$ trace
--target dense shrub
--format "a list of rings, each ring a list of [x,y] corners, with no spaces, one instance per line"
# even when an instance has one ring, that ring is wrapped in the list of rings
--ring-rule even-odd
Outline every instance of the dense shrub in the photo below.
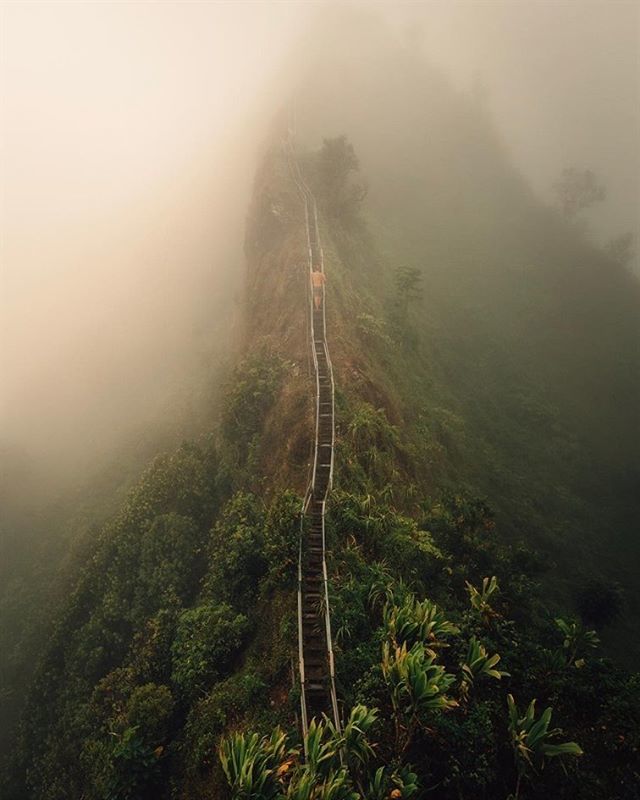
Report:
[[[172,658],[172,680],[184,700],[193,700],[196,696],[205,692],[209,686],[224,677],[230,669],[237,655],[237,651],[248,631],[247,619],[244,615],[235,613],[228,604],[206,604],[183,612],[178,619],[176,636],[171,648]]]
[[[247,610],[255,593],[259,581],[267,571],[267,563],[264,551],[265,510],[262,501],[253,494],[240,492],[234,495],[225,507],[223,514],[211,533],[210,552],[210,570],[206,583],[206,592],[220,601],[229,601],[242,610]]]

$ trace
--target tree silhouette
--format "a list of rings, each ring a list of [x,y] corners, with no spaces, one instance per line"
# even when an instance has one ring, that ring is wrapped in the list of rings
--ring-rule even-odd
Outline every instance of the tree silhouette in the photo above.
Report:
[[[353,218],[367,193],[367,189],[364,183],[352,180],[352,173],[359,172],[359,162],[353,146],[345,135],[334,138],[325,138],[319,154],[318,165],[318,179],[320,194],[330,216],[343,221],[348,221]]]
[[[568,220],[574,219],[578,212],[590,207],[596,203],[604,201],[606,197],[606,188],[599,183],[594,173],[590,170],[582,170],[572,167],[563,170],[561,180],[553,184],[553,188],[558,197],[563,216]]]

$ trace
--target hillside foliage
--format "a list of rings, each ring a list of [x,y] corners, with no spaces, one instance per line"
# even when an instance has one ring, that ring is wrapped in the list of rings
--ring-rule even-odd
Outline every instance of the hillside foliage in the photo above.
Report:
[[[212,431],[152,461],[114,515],[85,537],[50,630],[30,651],[40,654],[26,693],[21,725],[14,735],[2,795],[13,800],[277,800],[383,800],[430,796],[445,800],[637,797],[640,678],[624,666],[638,646],[631,529],[636,518],[634,428],[639,291],[632,277],[552,210],[539,206],[509,164],[483,112],[431,78],[414,94],[434,104],[406,103],[406,75],[371,67],[353,108],[357,119],[385,86],[412,116],[405,143],[376,154],[376,136],[393,136],[388,118],[352,137],[329,135],[299,157],[318,197],[327,277],[327,320],[336,380],[336,473],[327,514],[331,614],[343,731],[320,718],[300,740],[298,717],[296,586],[301,504],[307,478],[314,387],[302,354],[306,340],[306,248],[302,211],[279,143],[269,147],[259,172],[247,232],[247,341],[225,385],[222,407]],[[417,133],[426,129],[435,143],[428,149]],[[380,184],[396,188],[381,197]]]

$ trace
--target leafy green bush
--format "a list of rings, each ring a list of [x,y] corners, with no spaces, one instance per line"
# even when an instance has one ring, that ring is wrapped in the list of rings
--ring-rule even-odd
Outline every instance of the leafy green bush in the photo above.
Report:
[[[508,724],[511,743],[516,761],[518,774],[514,797],[518,800],[522,779],[529,771],[543,766],[545,759],[566,756],[580,756],[584,753],[576,742],[555,743],[555,739],[563,732],[559,729],[549,729],[552,712],[552,708],[547,707],[537,720],[535,714],[536,699],[531,701],[524,715],[520,717],[513,695],[509,694],[507,698],[508,712]]]
[[[190,711],[186,721],[181,749],[184,754],[186,772],[193,774],[212,768],[215,760],[216,750],[221,734],[231,725],[235,725],[249,712],[259,706],[264,699],[267,687],[264,682],[255,672],[245,671],[230,677],[215,685],[206,695],[195,702]]]
[[[265,518],[263,502],[253,494],[237,492],[225,506],[222,516],[211,533],[210,556],[211,565],[205,588],[210,596],[221,601],[230,602],[244,610],[250,606],[260,580],[267,571],[267,562],[264,552],[264,538]]]
[[[203,554],[205,539],[201,529],[190,518],[172,513],[156,517],[141,536],[138,576],[135,589],[134,614],[141,619],[145,619],[161,609],[188,603],[198,585],[200,575],[204,561]]]
[[[154,796],[159,787],[162,763],[174,708],[174,701],[170,690],[167,686],[150,683],[132,687],[133,676],[131,670],[119,669],[102,681],[94,696],[94,709],[104,719],[101,738],[96,737],[98,730],[83,744],[80,760],[84,771],[83,786],[85,795],[92,800],[132,800]]]
[[[233,449],[235,461],[232,467],[237,468],[245,465],[259,434],[263,428],[264,420],[275,399],[282,382],[286,363],[278,355],[264,351],[247,357],[237,366],[227,384],[226,388],[222,413],[222,433]]]
[[[268,508],[265,522],[264,539],[264,554],[268,565],[270,581],[276,585],[292,585],[297,576],[297,570],[300,527],[301,499],[299,495],[291,491],[277,493]]]
[[[209,687],[227,674],[237,656],[237,652],[248,631],[248,622],[244,615],[235,613],[229,605],[208,603],[183,612],[178,619],[176,636],[171,648],[172,658],[172,672],[171,679],[184,700],[192,700],[199,694],[203,694]]]

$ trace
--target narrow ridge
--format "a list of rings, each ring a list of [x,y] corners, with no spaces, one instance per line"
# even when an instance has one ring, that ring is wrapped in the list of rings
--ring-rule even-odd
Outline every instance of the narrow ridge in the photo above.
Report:
[[[300,542],[298,604],[299,666],[301,697],[302,731],[305,736],[311,719],[324,714],[331,718],[336,726],[340,727],[336,693],[326,563],[325,508],[333,477],[334,443],[334,385],[332,368],[326,336],[325,291],[323,284],[319,306],[315,308],[310,278],[307,282],[307,298],[310,320],[310,345],[315,373],[316,391],[316,420],[314,438],[313,468],[302,510],[300,529]],[[324,274],[324,261],[320,238],[316,201],[302,175],[296,158],[294,142],[294,126],[290,123],[285,144],[285,151],[291,174],[303,201],[308,249],[308,270],[318,269]]]

